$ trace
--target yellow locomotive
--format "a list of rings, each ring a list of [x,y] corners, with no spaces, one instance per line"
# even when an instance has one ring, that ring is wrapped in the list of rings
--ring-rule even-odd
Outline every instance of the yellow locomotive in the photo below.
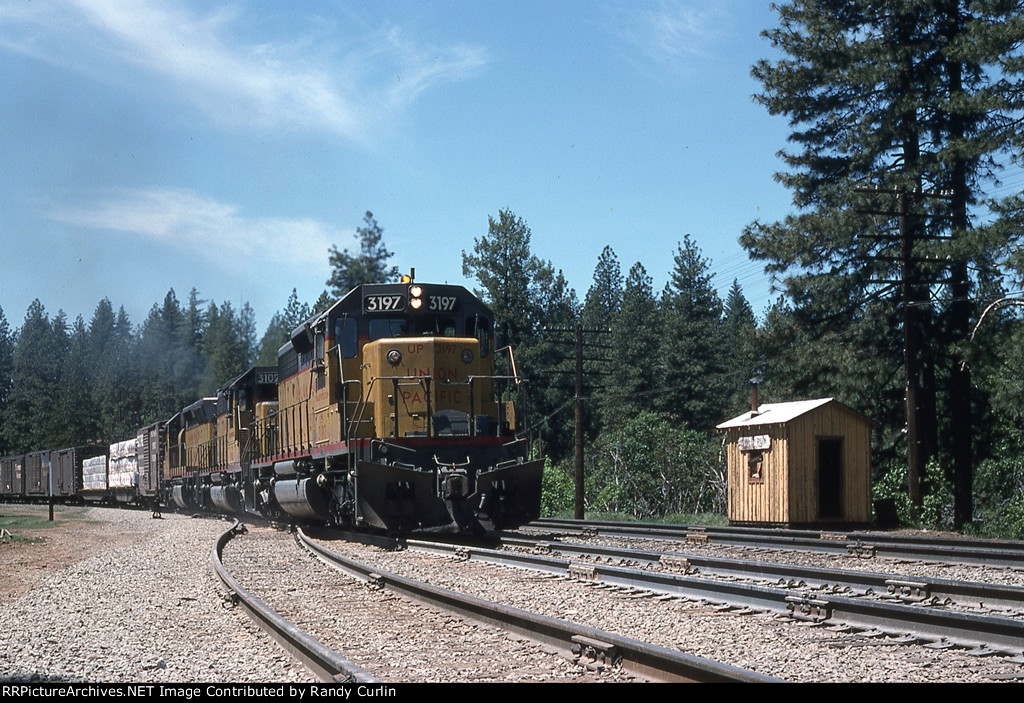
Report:
[[[398,532],[421,531],[475,532],[519,526],[539,516],[542,461],[528,461],[527,438],[518,435],[514,399],[523,386],[518,377],[497,375],[492,312],[462,286],[405,283],[360,285],[326,311],[300,325],[279,352],[277,411],[254,421],[254,436],[261,453],[251,461],[252,508],[272,516],[282,511],[294,517]]]
[[[261,453],[261,438],[256,437],[257,421],[273,415],[277,408],[277,367],[254,367],[220,387],[215,397],[204,398],[189,405],[167,422],[159,425],[163,435],[163,460],[166,501],[183,508],[209,508],[231,513],[244,512],[246,493],[252,505],[249,467],[254,456]]]
[[[495,349],[493,313],[475,296],[461,286],[406,282],[362,285],[294,330],[279,351],[277,367],[255,367],[227,383],[213,396],[197,400],[167,420],[147,425],[129,440],[80,454],[103,454],[103,461],[85,472],[84,461],[73,461],[74,492],[86,499],[242,514],[249,513],[395,532],[477,533],[517,527],[540,517],[542,461],[529,458],[529,444],[515,408],[524,393],[525,382],[515,374],[498,375],[497,355],[512,351]],[[51,452],[0,459],[0,497],[28,499],[49,494]]]

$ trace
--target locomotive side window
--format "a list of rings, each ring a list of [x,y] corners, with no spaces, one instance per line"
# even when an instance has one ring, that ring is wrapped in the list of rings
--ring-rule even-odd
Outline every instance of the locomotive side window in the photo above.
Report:
[[[358,352],[357,319],[350,317],[345,317],[335,320],[335,344],[340,345],[343,358],[355,358]]]
[[[481,358],[487,357],[489,353],[489,343],[491,332],[491,323],[489,319],[476,316],[466,319],[466,335],[478,338],[480,345],[480,354]]]
[[[399,337],[407,335],[408,329],[408,321],[404,319],[372,318],[369,321],[368,335],[371,342],[380,338]]]

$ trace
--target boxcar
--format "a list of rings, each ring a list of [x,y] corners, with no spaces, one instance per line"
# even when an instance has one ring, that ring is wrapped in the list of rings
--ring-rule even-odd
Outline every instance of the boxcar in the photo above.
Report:
[[[18,499],[24,496],[24,467],[25,455],[13,455],[11,456],[0,457],[0,497],[7,500]]]
[[[24,497],[33,499],[47,497],[50,491],[49,481],[50,469],[49,450],[31,452],[25,456],[25,472]]]
[[[51,451],[49,456],[50,472],[52,479],[53,496],[64,500],[77,498],[83,487],[83,460],[105,454],[105,448],[96,446],[79,446]]]

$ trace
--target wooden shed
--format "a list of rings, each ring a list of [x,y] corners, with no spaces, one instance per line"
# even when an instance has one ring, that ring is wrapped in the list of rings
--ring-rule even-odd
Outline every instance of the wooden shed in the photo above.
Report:
[[[870,434],[876,423],[832,398],[763,404],[716,427],[725,432],[728,473],[728,516],[730,523],[796,526],[844,526],[865,525],[871,522],[871,489]]]

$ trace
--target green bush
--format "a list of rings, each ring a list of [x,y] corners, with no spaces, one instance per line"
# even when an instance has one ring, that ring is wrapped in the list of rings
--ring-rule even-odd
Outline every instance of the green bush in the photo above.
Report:
[[[974,521],[966,528],[972,533],[980,536],[1013,539],[1024,539],[1024,461],[1015,447],[1001,446],[997,456],[981,462],[976,470],[974,480]]]
[[[932,459],[926,466],[922,489],[923,493],[920,514],[914,519],[906,482],[906,467],[900,464],[892,465],[874,485],[874,499],[890,499],[894,501],[899,519],[902,524],[937,530],[951,530],[953,526],[953,492],[952,487],[938,461]]]
[[[563,467],[554,465],[549,457],[545,457],[542,479],[541,515],[547,517],[560,516],[567,512],[572,515],[574,509],[574,502],[575,492],[573,475]]]
[[[587,508],[594,511],[626,513],[639,520],[657,519],[672,513],[724,513],[726,498],[726,474],[718,440],[710,435],[689,429],[668,416],[643,412],[601,433],[589,450],[588,463]]]

